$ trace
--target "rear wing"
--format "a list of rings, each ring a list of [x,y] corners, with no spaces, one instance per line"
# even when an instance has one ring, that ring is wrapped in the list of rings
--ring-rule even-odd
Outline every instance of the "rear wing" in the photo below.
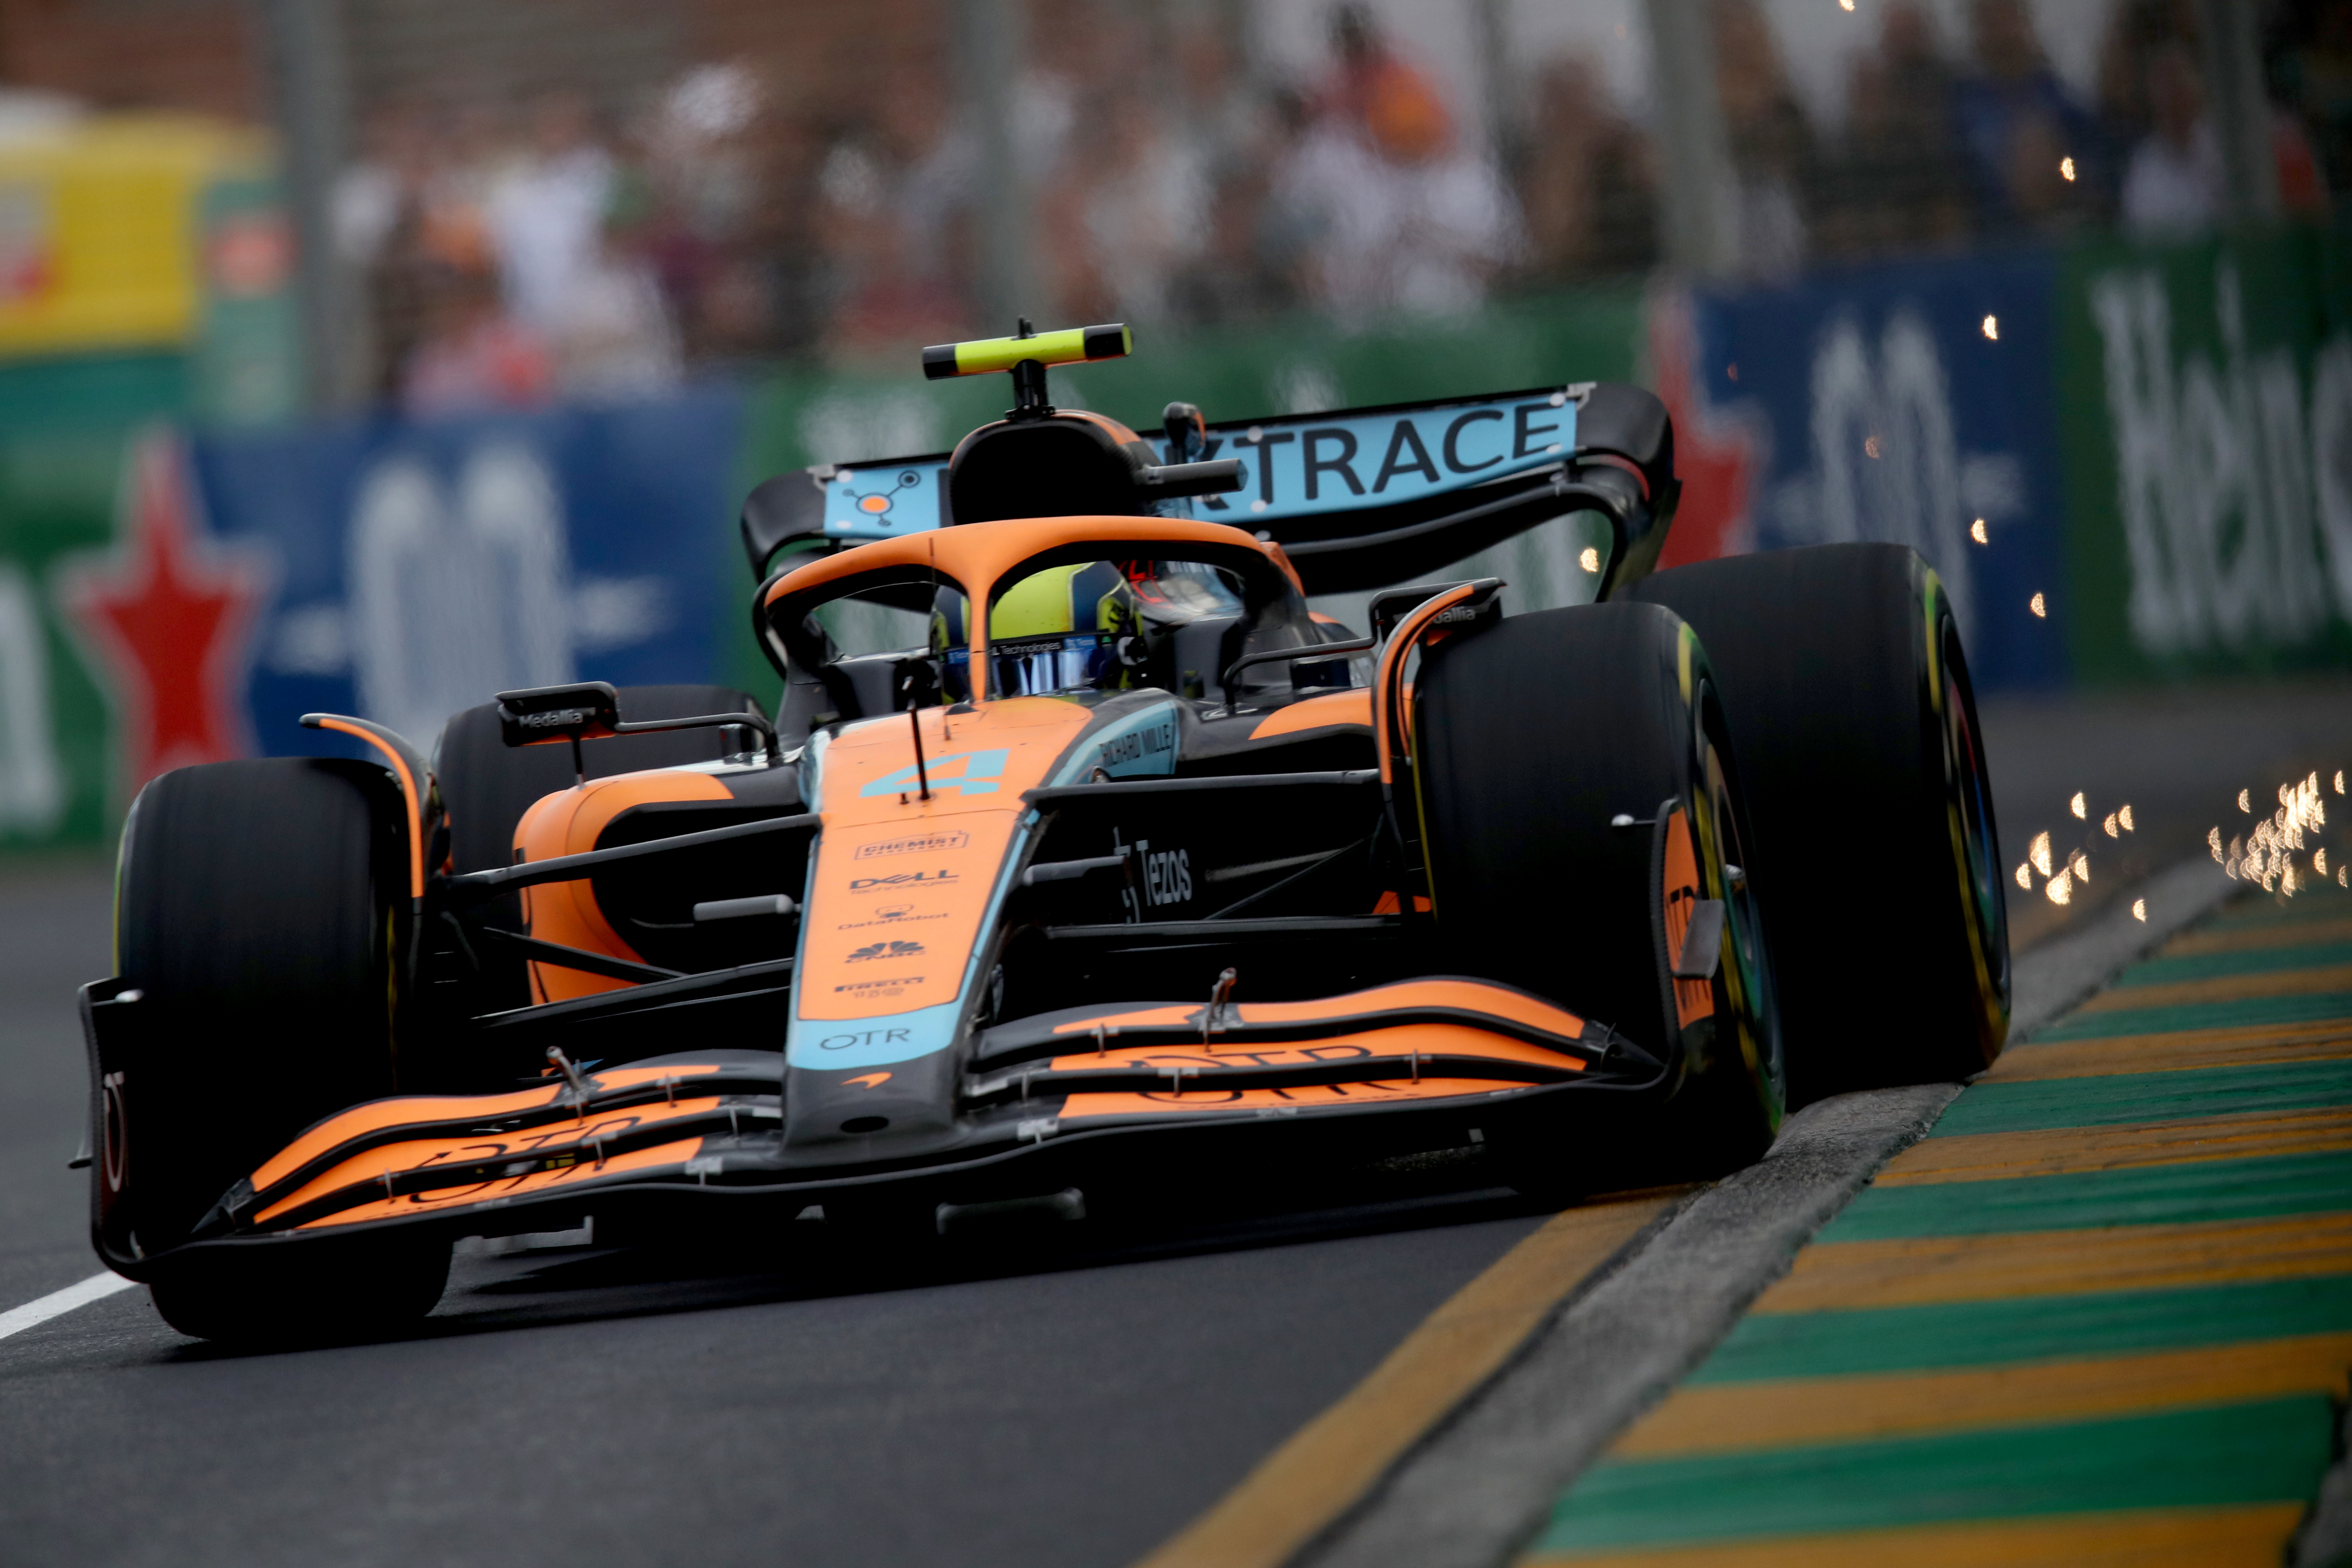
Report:
[[[1243,469],[1238,491],[1156,502],[1156,510],[1234,525],[1282,544],[1310,594],[1368,590],[1433,573],[1525,530],[1575,511],[1597,511],[1610,521],[1614,544],[1601,586],[1603,595],[1651,569],[1678,500],[1670,418],[1657,397],[1628,384],[1586,383],[1502,394],[1207,425],[1200,446],[1166,453],[1164,438],[1145,438],[1163,461],[1238,459]],[[740,526],[755,573],[765,574],[780,552],[860,542],[947,526],[951,517],[949,453],[845,465],[820,465],[770,479],[747,499]]]

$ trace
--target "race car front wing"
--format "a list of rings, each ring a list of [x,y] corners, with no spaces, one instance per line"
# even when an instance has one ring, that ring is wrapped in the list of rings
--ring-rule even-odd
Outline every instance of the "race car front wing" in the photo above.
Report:
[[[1021,1182],[1012,1167],[1044,1157],[1084,1162],[1083,1147],[1148,1131],[1208,1133],[1276,1121],[1294,1126],[1382,1119],[1381,1143],[1431,1148],[1495,1113],[1496,1101],[1661,1085],[1667,1067],[1612,1031],[1507,986],[1435,976],[1313,1002],[1086,1007],[1018,1020],[979,1034],[967,1055],[953,1129],[924,1147],[793,1146],[783,1114],[788,1073],[782,1052],[719,1049],[607,1066],[574,1063],[555,1047],[548,1078],[502,1094],[395,1097],[359,1105],[317,1122],[219,1198],[184,1245],[204,1247],[423,1222],[459,1234],[545,1229],[543,1211],[635,1194],[768,1194],[821,1203],[828,1193],[896,1185],[993,1195]],[[110,1170],[120,1169],[132,1062],[92,1027],[89,1039],[106,1086],[93,1134]],[[152,1261],[100,1206],[93,1221],[102,1256],[139,1278]],[[101,982],[84,992],[99,1012],[119,1005]]]

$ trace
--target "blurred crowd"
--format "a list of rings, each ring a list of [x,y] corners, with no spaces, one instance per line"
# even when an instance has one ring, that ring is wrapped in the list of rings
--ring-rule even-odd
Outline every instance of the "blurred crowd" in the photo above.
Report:
[[[1858,58],[1846,82],[1844,123],[1832,133],[1801,111],[1778,46],[1753,0],[1715,0],[1715,36],[1725,113],[1738,178],[1742,267],[1754,276],[1785,275],[1808,263],[2064,234],[2098,224],[2152,237],[2190,236],[2221,222],[2229,205],[2195,0],[2115,0],[2090,92],[2078,92],[2053,69],[2025,0],[1970,0],[1963,50],[1948,50],[1921,0],[1884,0],[1876,46]],[[2269,42],[2271,141],[2284,211],[2295,217],[2324,216],[2331,205],[2326,153],[2339,187],[2352,177],[2352,2],[2320,0],[2278,6]]]
[[[980,318],[985,205],[1007,199],[1003,176],[942,72],[888,71],[848,110],[788,102],[752,60],[699,65],[620,103],[559,89],[512,101],[487,93],[373,105],[333,198],[337,243],[363,299],[376,393],[418,412],[657,392],[698,368],[740,360],[865,358],[1004,327]],[[1038,320],[1145,321],[1162,333],[1316,310],[1344,326],[1473,310],[1496,291],[1633,274],[1657,262],[1659,157],[1629,93],[1588,54],[1524,63],[1506,111],[1469,124],[1433,74],[1354,0],[1326,13],[1324,64],[1290,80],[1252,64],[1212,16],[1087,0],[1032,0],[1022,73],[1010,90],[1009,168],[1028,206]],[[2114,0],[2094,83],[2081,91],[2053,69],[2025,0],[1967,0],[1953,37],[1921,0],[1864,0],[1853,25],[1874,30],[1844,84],[1842,118],[1807,110],[1760,0],[1710,0],[1743,272],[1771,279],[1822,262],[2051,236],[2105,224],[2148,235],[2188,235],[2220,221],[2228,204],[2194,0]],[[2290,213],[2320,216],[2352,180],[2352,0],[2283,0],[2264,38],[2279,186]]]

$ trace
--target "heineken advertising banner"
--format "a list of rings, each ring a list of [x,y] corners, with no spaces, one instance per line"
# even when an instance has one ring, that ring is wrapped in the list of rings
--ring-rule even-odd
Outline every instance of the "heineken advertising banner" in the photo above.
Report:
[[[120,804],[110,787],[116,745],[115,691],[76,597],[88,566],[103,558],[114,536],[127,453],[139,432],[184,410],[188,393],[184,355],[158,353],[89,358],[0,368],[0,847],[99,843],[109,834]]]
[[[2352,254],[2340,235],[2306,231],[2158,249],[2087,245],[2065,256],[2058,292],[2056,383],[2066,463],[2069,646],[2080,675],[2103,681],[2340,665],[2352,656]]]
[[[740,396],[720,390],[641,406],[415,425],[389,422],[189,437],[169,422],[123,419],[109,435],[103,490],[85,473],[58,546],[37,552],[30,504],[7,509],[7,543],[22,566],[0,557],[0,795],[17,797],[0,821],[19,840],[98,840],[144,781],[172,767],[244,755],[342,751],[345,742],[298,727],[305,710],[354,711],[385,721],[428,748],[446,715],[503,688],[599,677],[624,682],[702,680],[715,666],[730,473],[740,439]],[[9,629],[18,612],[57,627],[68,651],[44,672],[22,656],[34,641]],[[33,715],[46,688],[48,746]]]

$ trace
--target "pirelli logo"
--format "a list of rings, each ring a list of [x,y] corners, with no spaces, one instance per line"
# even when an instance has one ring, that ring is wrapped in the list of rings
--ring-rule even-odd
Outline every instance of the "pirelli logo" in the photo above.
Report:
[[[854,858],[861,860],[905,854],[926,853],[960,849],[969,845],[969,834],[959,830],[945,830],[887,839],[862,846],[856,849]]]

